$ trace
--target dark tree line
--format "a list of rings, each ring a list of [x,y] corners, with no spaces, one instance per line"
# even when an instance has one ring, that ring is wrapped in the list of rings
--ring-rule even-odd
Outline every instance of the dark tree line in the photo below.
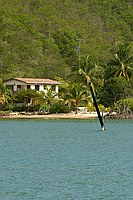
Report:
[[[30,77],[60,79],[66,82],[77,84],[81,83],[85,86],[86,82],[85,76],[83,76],[79,73],[79,69],[83,71],[90,79],[93,83],[95,91],[100,103],[104,104],[106,106],[111,106],[122,98],[122,99],[132,97],[133,79],[132,71],[133,67],[133,6],[131,1],[125,0],[106,1],[100,0],[86,0],[82,1],[72,0],[74,1],[68,0],[64,1],[60,0],[50,1],[52,0],[24,0],[20,1],[16,0],[1,0],[0,3],[0,79],[3,80],[13,77]]]

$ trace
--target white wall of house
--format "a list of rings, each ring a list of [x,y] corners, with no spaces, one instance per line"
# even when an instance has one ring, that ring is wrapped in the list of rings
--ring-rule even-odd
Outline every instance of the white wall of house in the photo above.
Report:
[[[20,81],[14,80],[10,80],[4,83],[5,86],[13,86],[13,91],[18,91],[18,89],[26,89],[27,87],[28,86],[24,83]],[[22,88],[19,88],[20,87]]]
[[[32,87],[29,88],[34,90],[35,89],[35,85],[33,84],[29,85]]]
[[[57,84],[55,87],[55,92],[58,93],[59,92],[59,88]]]
[[[44,91],[44,85],[40,85],[39,90],[40,91]]]
[[[4,84],[6,86],[13,86],[13,90],[14,92],[19,90],[20,89],[27,89],[27,85],[30,85],[30,89],[34,89],[33,90],[35,89],[35,84],[27,84],[23,82],[16,80],[13,79],[13,80],[6,81]],[[46,90],[44,86],[45,85],[39,85],[39,91],[44,91],[45,93]],[[55,91],[54,92],[58,93],[59,89],[58,85],[55,85]],[[47,88],[50,89],[51,87],[51,85],[47,85]]]
[[[51,85],[47,85],[47,88],[50,89],[51,87]]]

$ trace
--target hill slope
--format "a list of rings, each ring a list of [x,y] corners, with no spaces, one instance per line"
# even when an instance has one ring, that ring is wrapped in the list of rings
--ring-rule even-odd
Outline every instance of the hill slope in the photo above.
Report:
[[[4,79],[15,76],[16,77],[40,77],[55,78],[56,75],[65,78],[71,72],[71,68],[73,65],[78,66],[78,53],[77,49],[80,43],[80,55],[91,54],[96,62],[104,64],[110,57],[110,50],[116,43],[123,42],[133,42],[133,6],[132,1],[128,0],[53,0],[55,1],[49,0],[0,0],[0,36],[1,34],[0,43],[0,52],[1,56],[0,61],[0,78]]]

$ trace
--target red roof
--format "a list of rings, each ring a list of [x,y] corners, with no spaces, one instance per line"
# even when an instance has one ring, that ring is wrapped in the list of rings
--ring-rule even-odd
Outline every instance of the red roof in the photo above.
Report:
[[[13,78],[5,81],[6,82],[11,80],[15,80],[23,82],[27,84],[37,84],[50,85],[54,85],[63,84],[60,82],[49,79],[45,79],[31,78]]]

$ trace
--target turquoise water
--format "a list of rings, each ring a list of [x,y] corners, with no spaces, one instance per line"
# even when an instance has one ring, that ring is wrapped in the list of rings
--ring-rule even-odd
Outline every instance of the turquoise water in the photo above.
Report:
[[[106,131],[100,131],[100,126],[98,120],[49,120],[0,120],[0,200],[84,200],[133,200],[133,120],[106,120]]]

